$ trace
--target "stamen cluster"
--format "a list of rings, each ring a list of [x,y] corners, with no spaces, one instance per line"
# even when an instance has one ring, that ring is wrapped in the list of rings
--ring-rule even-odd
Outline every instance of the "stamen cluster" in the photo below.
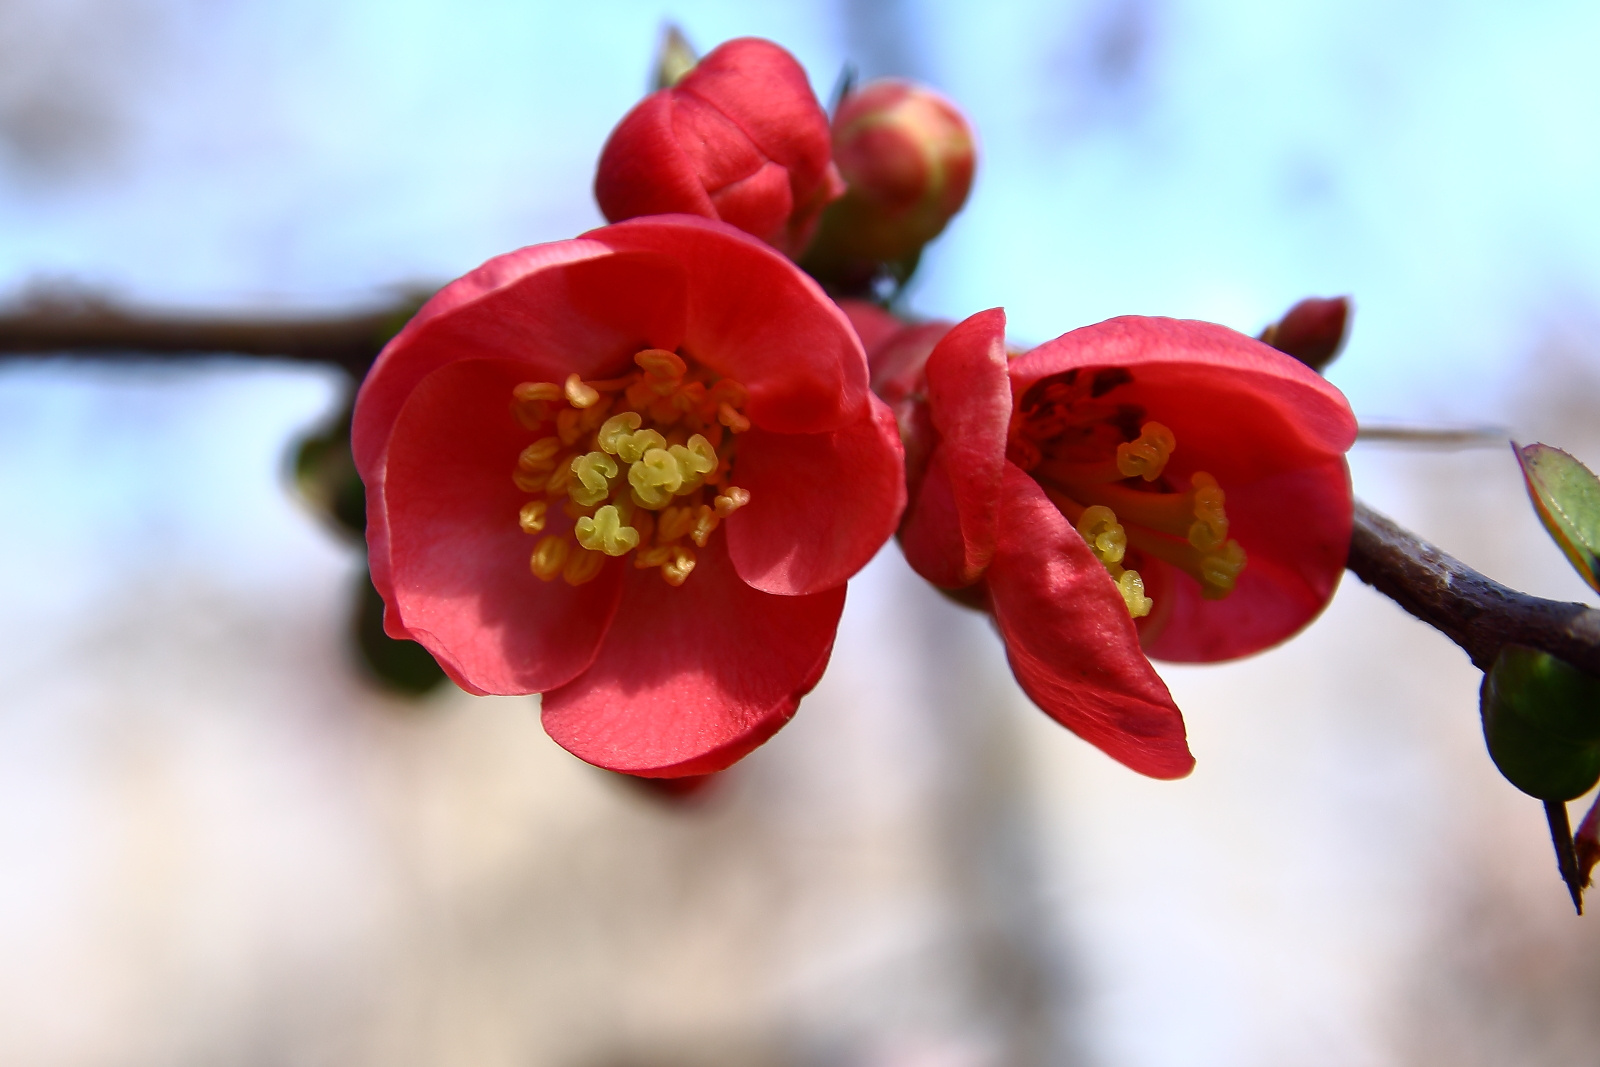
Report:
[[[1219,599],[1231,593],[1247,559],[1237,541],[1229,539],[1224,492],[1214,477],[1203,471],[1192,474],[1188,491],[1177,488],[1164,472],[1178,441],[1170,427],[1146,419],[1142,406],[1114,402],[1108,395],[1133,382],[1133,374],[1121,367],[1090,371],[1071,370],[1037,381],[1017,406],[1008,431],[1007,458],[1032,475],[1060,511],[1076,528],[1114,579],[1132,618],[1145,617],[1153,608],[1138,570],[1123,566],[1129,546],[1177,566],[1200,581],[1204,598]]]
[[[522,506],[518,523],[529,535],[545,533],[556,507],[574,523],[567,531],[546,533],[535,545],[529,564],[540,580],[582,585],[598,576],[607,558],[634,553],[638,569],[658,568],[669,585],[681,586],[696,565],[693,545],[703,549],[720,522],[750,500],[748,490],[727,483],[736,450],[735,436],[751,428],[742,410],[748,396],[744,386],[730,378],[718,378],[664,349],[645,349],[633,357],[638,370],[614,379],[587,381],[572,373],[563,384],[522,382],[513,389],[512,410],[521,425],[540,436],[520,452],[512,477],[518,489],[537,496]]]

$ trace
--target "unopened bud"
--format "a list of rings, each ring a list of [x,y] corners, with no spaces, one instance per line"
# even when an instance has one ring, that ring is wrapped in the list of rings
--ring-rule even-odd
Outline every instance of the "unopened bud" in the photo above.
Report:
[[[1277,322],[1265,327],[1258,339],[1320,372],[1337,356],[1345,341],[1350,313],[1350,300],[1345,297],[1330,298],[1307,298],[1297,303]]]
[[[829,208],[805,265],[828,280],[843,279],[882,264],[896,266],[907,276],[922,248],[941,232],[966,201],[972,182],[976,159],[974,137],[966,119],[954,105],[931,89],[898,79],[884,79],[870,84],[844,98],[833,121],[833,155],[847,186],[846,195]]]

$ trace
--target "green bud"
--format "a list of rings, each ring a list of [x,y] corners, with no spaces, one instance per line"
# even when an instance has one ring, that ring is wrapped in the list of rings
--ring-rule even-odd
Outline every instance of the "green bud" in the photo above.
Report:
[[[1505,646],[1483,680],[1480,704],[1485,738],[1491,756],[1501,773],[1517,788],[1544,801],[1566,801],[1584,794],[1600,780],[1600,681],[1547,653],[1521,646]]]

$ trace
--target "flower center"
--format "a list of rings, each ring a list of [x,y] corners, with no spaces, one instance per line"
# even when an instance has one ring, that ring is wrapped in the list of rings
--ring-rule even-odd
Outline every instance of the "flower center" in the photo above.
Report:
[[[1236,540],[1229,540],[1224,491],[1207,472],[1194,472],[1184,490],[1163,474],[1177,443],[1174,433],[1161,423],[1147,420],[1142,406],[1119,402],[1110,395],[1134,379],[1124,368],[1072,370],[1039,380],[1025,393],[1013,414],[1008,437],[1008,458],[1031,474],[1066,518],[1072,522],[1115,581],[1132,618],[1144,617],[1153,608],[1138,570],[1125,566],[1130,549],[1170,563],[1197,578],[1207,600],[1228,596],[1245,564],[1245,553]]]
[[[598,576],[607,557],[633,554],[636,568],[658,568],[669,585],[681,586],[697,563],[693,546],[704,548],[720,521],[750,501],[749,491],[727,483],[739,435],[751,426],[742,412],[748,393],[739,382],[715,376],[670,351],[648,348],[634,355],[637,370],[615,379],[587,382],[572,373],[563,384],[522,382],[513,389],[512,410],[521,425],[539,436],[519,454],[512,477],[518,489],[535,496],[522,507],[519,518],[522,531],[541,536],[532,552],[530,567],[540,580],[582,585]],[[545,532],[554,507],[574,522],[565,533]]]

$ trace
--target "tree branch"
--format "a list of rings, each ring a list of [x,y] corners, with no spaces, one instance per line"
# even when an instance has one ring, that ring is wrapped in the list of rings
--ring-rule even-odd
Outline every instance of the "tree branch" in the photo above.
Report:
[[[48,300],[0,317],[0,355],[62,356],[92,353],[100,357],[146,359],[153,355],[185,356],[225,353],[331,364],[343,368],[359,382],[385,343],[415,311],[421,302],[415,298],[361,314],[302,318],[206,316],[165,316],[132,312],[103,301],[90,299]]]
[[[1600,611],[1579,603],[1553,601],[1521,593],[1495,582],[1407,531],[1357,500],[1347,567],[1361,579],[1395,601],[1410,614],[1434,627],[1461,647],[1479,669],[1489,670],[1503,645],[1516,644],[1541,649],[1592,675],[1600,676]]]

